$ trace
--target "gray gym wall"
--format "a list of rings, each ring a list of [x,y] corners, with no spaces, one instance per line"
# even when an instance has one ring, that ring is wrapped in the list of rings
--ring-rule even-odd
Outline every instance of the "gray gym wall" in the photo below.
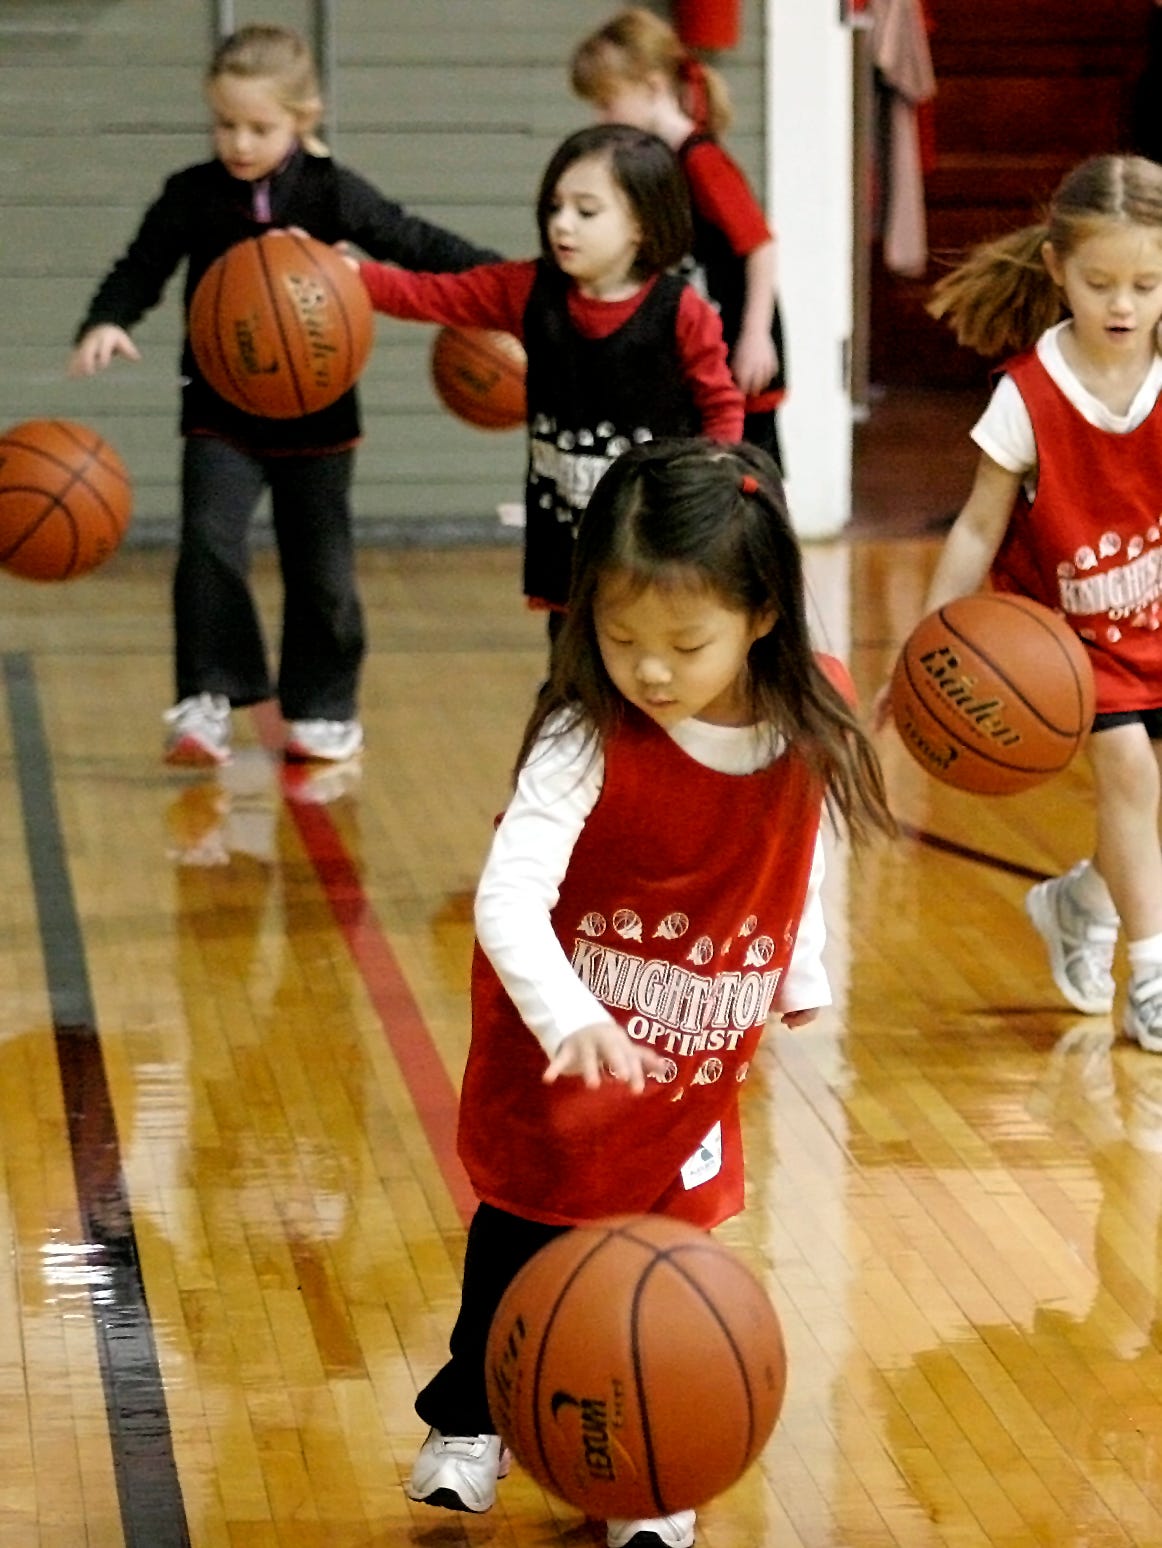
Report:
[[[180,275],[133,335],[144,357],[139,365],[118,361],[98,378],[72,383],[64,374],[73,333],[93,287],[125,244],[167,174],[210,153],[200,80],[217,30],[262,20],[296,25],[317,44],[328,90],[328,137],[334,154],[408,208],[509,256],[531,256],[537,248],[532,208],[542,169],[559,138],[588,121],[587,110],[568,92],[566,61],[575,42],[617,8],[617,0],[449,0],[271,0],[265,5],[189,0],[0,0],[0,279],[7,302],[0,344],[0,428],[28,418],[65,417],[91,424],[113,443],[129,465],[137,496],[131,543],[168,543],[175,535]],[[483,432],[462,424],[442,409],[429,383],[428,360],[433,328],[379,317],[374,352],[361,384],[366,435],[359,451],[355,501],[363,541],[444,543],[500,540],[497,505],[522,496],[523,432]],[[744,0],[742,46],[719,59],[737,108],[728,144],[759,191],[763,188],[763,8],[760,0]]]

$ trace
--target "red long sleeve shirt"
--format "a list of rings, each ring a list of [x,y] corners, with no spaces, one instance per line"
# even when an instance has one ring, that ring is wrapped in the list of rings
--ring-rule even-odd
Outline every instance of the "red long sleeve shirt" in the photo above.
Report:
[[[508,331],[524,343],[524,315],[536,274],[536,263],[530,259],[483,265],[455,274],[412,272],[365,261],[359,271],[375,309],[398,318],[432,322],[455,327],[479,327]],[[743,399],[730,373],[720,322],[714,309],[688,285],[679,300],[676,340],[678,355],[706,436],[727,443],[741,439],[743,427]],[[616,331],[633,315],[655,283],[651,278],[629,299],[608,302],[586,296],[572,286],[568,300],[569,319],[584,338],[603,338]]]

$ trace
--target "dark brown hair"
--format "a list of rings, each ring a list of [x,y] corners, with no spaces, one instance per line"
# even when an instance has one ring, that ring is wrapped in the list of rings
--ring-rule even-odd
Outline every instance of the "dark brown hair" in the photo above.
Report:
[[[635,278],[650,278],[677,264],[692,247],[693,233],[686,181],[674,153],[659,137],[626,125],[598,123],[573,133],[557,148],[544,173],[537,199],[536,216],[543,255],[552,262],[547,226],[560,179],[570,166],[586,158],[603,160],[628,201],[642,233],[633,272]]]
[[[619,721],[625,702],[608,675],[600,651],[594,617],[595,594],[603,578],[614,574],[636,588],[675,586],[706,587],[727,607],[755,618],[774,608],[775,626],[752,644],[748,658],[748,683],[754,723],[765,725],[820,776],[830,807],[857,837],[873,828],[894,831],[877,756],[853,709],[820,665],[808,626],[801,552],[788,516],[781,480],[769,456],[746,444],[728,446],[701,439],[648,442],[621,455],[599,481],[579,526],[567,618],[556,644],[550,676],[527,725],[517,764],[521,767],[550,720],[559,731],[585,728],[599,746]]]

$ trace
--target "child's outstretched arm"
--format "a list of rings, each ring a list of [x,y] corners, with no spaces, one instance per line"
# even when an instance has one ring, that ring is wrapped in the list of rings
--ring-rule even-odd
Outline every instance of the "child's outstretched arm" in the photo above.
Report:
[[[454,274],[409,271],[371,261],[355,262],[349,259],[360,275],[374,309],[396,318],[430,322],[457,327],[477,327],[507,331],[520,338],[523,334],[523,316],[536,274],[533,262],[505,262],[480,266]]]
[[[924,607],[924,615],[945,602],[973,593],[982,586],[1003,540],[1022,481],[1021,476],[1004,468],[983,451],[979,458],[971,490],[946,539],[929,586]]]
[[[982,587],[1004,537],[1022,481],[1022,475],[1007,470],[986,453],[981,452],[970,493],[947,536],[929,585],[922,611],[922,617],[948,601],[971,594]],[[871,723],[876,730],[882,728],[890,718],[890,684],[883,684],[873,700]]]
[[[777,372],[779,363],[772,333],[772,324],[777,286],[777,248],[773,238],[752,250],[745,258],[745,295],[739,332],[730,360],[733,375],[743,393],[751,397],[764,392]]]
[[[101,281],[76,332],[67,368],[69,376],[88,376],[105,369],[118,354],[135,362],[141,357],[127,330],[159,302],[170,278],[189,250],[191,226],[198,219],[181,173],[168,179],[160,196],[148,207],[130,244]]]

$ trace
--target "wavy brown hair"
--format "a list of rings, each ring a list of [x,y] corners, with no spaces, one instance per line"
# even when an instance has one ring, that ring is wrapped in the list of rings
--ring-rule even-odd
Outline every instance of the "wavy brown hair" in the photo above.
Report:
[[[640,83],[657,71],[668,80],[683,111],[693,119],[698,128],[717,136],[723,134],[732,122],[733,112],[728,88],[719,71],[690,55],[673,28],[658,14],[638,5],[622,9],[576,47],[570,64],[570,81],[573,91],[584,100],[604,106],[620,82]]]
[[[1052,197],[1044,220],[975,247],[935,285],[926,308],[932,316],[948,320],[959,342],[987,356],[1030,349],[1043,332],[1067,314],[1067,305],[1044,262],[1043,249],[1047,242],[1063,260],[1083,241],[1112,225],[1149,227],[1162,236],[1162,166],[1138,156],[1104,155],[1087,159],[1067,174]]]

